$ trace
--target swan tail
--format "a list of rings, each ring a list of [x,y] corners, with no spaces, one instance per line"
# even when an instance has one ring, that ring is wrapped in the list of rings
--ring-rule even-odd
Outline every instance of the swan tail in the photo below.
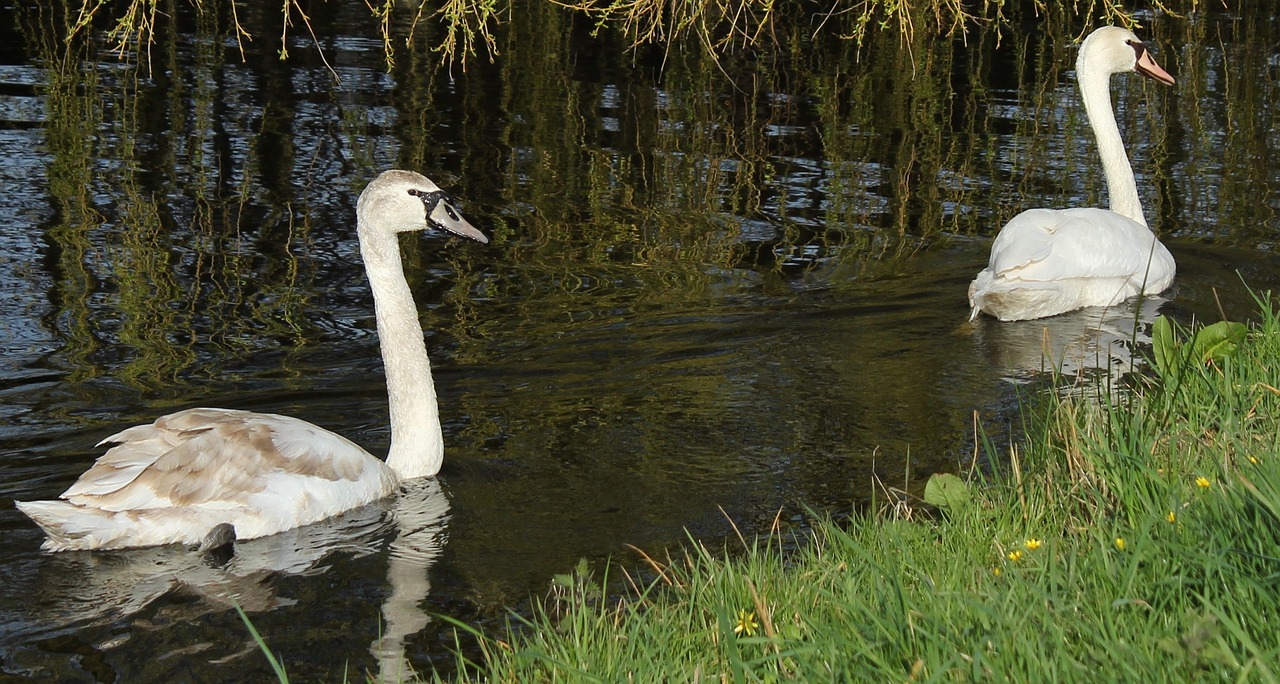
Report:
[[[112,540],[120,536],[120,526],[114,514],[73,504],[65,500],[15,502],[16,507],[34,521],[48,537],[41,547],[50,551],[83,550],[107,547]]]
[[[1017,287],[1005,287],[995,286],[988,289],[972,292],[970,298],[972,310],[970,320],[975,320],[980,312],[985,312],[1002,321],[1014,321],[1035,319],[1055,315],[1080,307],[1076,299],[1062,289],[1043,283],[1022,283]]]
[[[202,540],[200,535],[193,536],[180,524],[166,524],[170,522],[183,523],[188,521],[155,520],[145,511],[112,511],[79,505],[66,500],[44,500],[46,501],[15,502],[16,507],[34,521],[47,536],[41,548],[48,551],[64,551],[124,548],[165,544],[177,542],[198,543]]]
[[[980,315],[984,311],[993,316],[1000,317],[998,305],[1000,301],[997,280],[990,269],[983,269],[972,282],[968,290],[968,302],[971,309],[969,318],[970,322],[977,320]]]

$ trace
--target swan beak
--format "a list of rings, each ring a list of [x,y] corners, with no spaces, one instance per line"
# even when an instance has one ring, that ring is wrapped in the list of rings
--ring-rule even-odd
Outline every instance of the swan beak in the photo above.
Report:
[[[1144,45],[1140,48],[1135,47],[1138,53],[1135,69],[1139,74],[1168,85],[1175,85],[1175,79],[1156,63]]]
[[[439,197],[434,203],[434,206],[429,205],[429,212],[427,216],[428,223],[433,227],[461,237],[467,238],[485,244],[489,242],[488,237],[482,232],[467,221],[456,208],[448,196]]]

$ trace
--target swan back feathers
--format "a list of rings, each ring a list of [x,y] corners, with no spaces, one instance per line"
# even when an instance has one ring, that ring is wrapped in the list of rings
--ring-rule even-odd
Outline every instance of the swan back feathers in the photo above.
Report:
[[[219,409],[196,408],[165,416],[151,424],[132,427],[103,441],[115,444],[62,495],[71,502],[116,511],[132,509],[183,506],[242,500],[245,494],[260,493],[267,487],[267,479],[275,474],[297,475],[330,481],[357,480],[363,475],[373,457],[349,440],[305,422],[285,416]]]

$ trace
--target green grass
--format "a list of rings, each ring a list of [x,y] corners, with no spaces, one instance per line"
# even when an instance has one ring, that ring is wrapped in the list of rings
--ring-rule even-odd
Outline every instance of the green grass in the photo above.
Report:
[[[240,606],[233,601],[234,608],[246,627],[253,641],[268,661],[278,681],[282,684],[289,682],[287,673],[283,665],[271,650],[248,616]]]
[[[1187,358],[1177,374],[1136,380],[1131,392],[1052,395],[1028,405],[1026,444],[991,457],[1011,466],[961,485],[966,496],[952,496],[944,512],[900,507],[839,525],[820,520],[798,547],[777,533],[724,556],[695,543],[678,559],[652,564],[658,579],[619,598],[605,599],[606,578],[594,581],[584,567],[556,581],[556,589],[514,635],[481,635],[481,662],[460,661],[461,680],[516,682],[662,681],[1192,681],[1196,680],[1275,681],[1280,677],[1280,445],[1280,323],[1265,300],[1261,319],[1238,347],[1208,360]]]

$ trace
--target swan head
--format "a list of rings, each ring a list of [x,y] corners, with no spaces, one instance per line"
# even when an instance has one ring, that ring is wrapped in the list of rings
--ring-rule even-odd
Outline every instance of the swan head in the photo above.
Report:
[[[369,183],[358,199],[357,212],[359,231],[403,232],[425,230],[438,230],[487,244],[490,240],[462,216],[453,197],[438,187],[433,181],[418,173],[404,170],[389,170],[382,173]]]
[[[1133,32],[1123,28],[1112,26],[1103,26],[1092,32],[1085,40],[1081,47],[1077,62],[1077,73],[1099,72],[1108,75],[1119,73],[1134,72],[1168,85],[1175,84],[1175,79],[1156,63],[1145,43],[1138,38]]]

